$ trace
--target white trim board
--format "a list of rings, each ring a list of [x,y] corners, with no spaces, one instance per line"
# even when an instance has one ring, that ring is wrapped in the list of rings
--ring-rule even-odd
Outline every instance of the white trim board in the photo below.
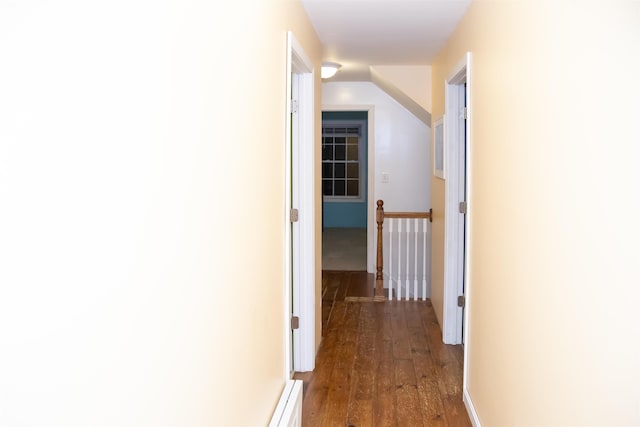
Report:
[[[285,350],[285,378],[290,378],[293,371],[307,372],[314,369],[315,361],[315,192],[314,180],[315,176],[314,141],[314,65],[290,30],[287,34],[287,78],[286,115],[285,184],[285,210],[283,216],[285,220],[284,306]],[[299,212],[299,221],[290,226],[290,208],[297,208]],[[300,318],[299,329],[291,331],[291,314]],[[291,114],[293,97],[297,98],[297,112]]]
[[[470,395],[467,388],[463,388],[463,402],[465,406],[470,417],[470,420],[473,426],[474,427],[481,427],[481,424]]]
[[[367,177],[367,272],[371,273],[375,273],[375,245],[377,225],[375,219],[375,214],[376,206],[375,201],[375,148],[374,125],[374,111],[375,107],[372,105],[322,105],[322,111],[365,111],[368,113],[367,140],[368,161],[367,168],[368,173]]]

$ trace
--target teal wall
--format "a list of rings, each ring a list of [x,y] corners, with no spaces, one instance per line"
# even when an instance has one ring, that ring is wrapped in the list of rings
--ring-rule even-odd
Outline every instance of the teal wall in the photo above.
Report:
[[[322,121],[329,120],[343,121],[347,120],[368,121],[368,111],[327,111],[322,113]]]
[[[367,135],[368,112],[364,111],[341,111],[339,112],[322,112],[322,121],[346,121],[351,120],[360,121],[364,121],[364,151],[363,153],[365,161],[361,164],[364,168],[364,196],[363,200],[355,202],[349,201],[323,201],[323,228],[367,228],[367,181],[368,173],[367,169],[368,149],[368,133]]]
[[[323,206],[323,224],[325,228],[366,228],[367,219],[366,202],[325,202]]]

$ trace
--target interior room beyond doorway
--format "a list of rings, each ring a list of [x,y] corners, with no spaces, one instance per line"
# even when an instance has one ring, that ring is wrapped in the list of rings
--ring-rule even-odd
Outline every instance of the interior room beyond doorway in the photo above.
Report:
[[[367,206],[368,196],[367,174],[368,148],[367,144],[368,116],[367,111],[324,111],[322,117],[322,147],[323,255],[322,270],[363,271],[367,270]]]
[[[348,271],[366,271],[366,254],[367,232],[366,228],[324,228],[322,236],[323,245],[322,250],[322,270]]]

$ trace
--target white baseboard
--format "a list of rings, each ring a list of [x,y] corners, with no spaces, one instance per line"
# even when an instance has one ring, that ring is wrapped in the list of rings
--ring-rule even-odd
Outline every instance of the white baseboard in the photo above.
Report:
[[[470,395],[468,391],[465,387],[463,393],[463,401],[466,407],[471,422],[474,427],[481,427],[481,424],[474,406]]]
[[[302,427],[302,405],[303,381],[299,380],[288,380],[286,384],[268,427]]]

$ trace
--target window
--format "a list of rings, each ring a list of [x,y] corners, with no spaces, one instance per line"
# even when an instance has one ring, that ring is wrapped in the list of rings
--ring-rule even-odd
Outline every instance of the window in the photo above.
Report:
[[[362,198],[362,173],[363,169],[361,164],[362,158],[362,131],[360,125],[345,125],[337,126],[323,125],[322,146],[322,190],[324,198],[358,199]]]

